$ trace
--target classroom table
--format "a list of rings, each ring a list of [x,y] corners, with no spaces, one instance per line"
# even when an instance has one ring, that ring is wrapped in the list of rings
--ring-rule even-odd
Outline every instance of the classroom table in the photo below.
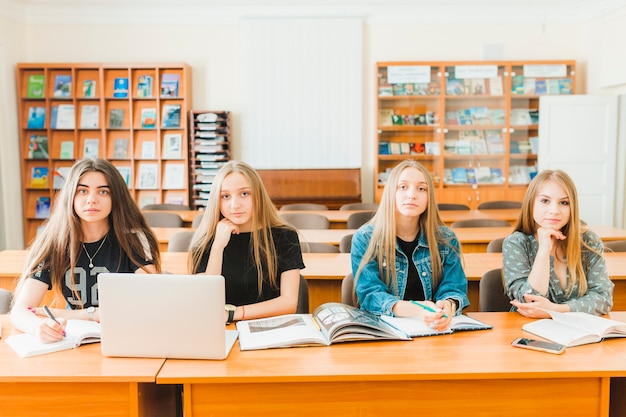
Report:
[[[165,359],[127,358],[108,358],[101,355],[100,344],[85,345],[75,349],[22,359],[5,343],[0,343],[0,416],[138,416],[172,415],[163,413],[163,407],[172,407],[168,401],[172,398],[173,386],[156,386],[156,376],[164,363]],[[8,315],[0,315],[2,327],[2,342],[13,333]]]
[[[511,347],[513,338],[529,335],[520,329],[529,319],[515,313],[470,313],[469,315],[493,326],[492,330],[464,332],[441,336],[416,338],[410,341],[351,342],[324,347],[312,347],[242,351],[235,346],[226,361],[201,361],[167,360],[157,377],[157,384],[183,384],[183,410],[186,417],[209,415],[217,417],[239,415],[270,416],[364,416],[421,414],[450,417],[459,415],[525,417],[535,414],[575,417],[609,416],[611,380],[622,380],[626,373],[626,358],[616,351],[625,349],[626,339],[617,339],[570,348],[561,356]],[[626,312],[611,313],[612,318],[626,321]],[[626,410],[617,410],[615,417],[624,415]]]

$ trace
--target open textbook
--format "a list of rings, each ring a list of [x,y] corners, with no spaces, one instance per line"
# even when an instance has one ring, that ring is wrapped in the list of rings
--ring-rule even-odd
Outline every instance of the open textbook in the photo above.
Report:
[[[380,320],[378,316],[349,305],[331,302],[323,304],[316,308],[313,314],[293,314],[261,319],[240,321],[236,324],[239,331],[239,344],[241,350],[249,350],[312,345],[326,346],[338,342],[365,340],[411,340],[409,336]]]
[[[381,316],[382,320],[412,337],[431,336],[435,335],[450,334],[459,331],[466,331],[491,329],[492,326],[470,317],[463,315],[459,315],[452,318],[450,326],[445,330],[436,330],[431,328],[422,321],[420,317],[403,317]]]
[[[25,333],[13,335],[6,339],[6,343],[22,358],[40,355],[65,350],[73,349],[83,344],[100,342],[100,322],[84,320],[77,320],[69,319],[65,328],[66,336],[63,340],[51,343],[42,343],[35,337]]]
[[[605,338],[622,337],[626,337],[626,323],[610,319],[599,317],[591,314],[579,312],[573,312],[561,313],[553,311],[544,310],[551,315],[551,319],[542,319],[525,324],[522,329],[528,332],[543,338],[569,347],[592,343],[600,342]]]

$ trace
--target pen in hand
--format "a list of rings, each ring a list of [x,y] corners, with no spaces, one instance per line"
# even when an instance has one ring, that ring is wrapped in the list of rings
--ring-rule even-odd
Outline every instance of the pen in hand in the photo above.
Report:
[[[417,301],[411,300],[411,304],[412,303],[426,310],[427,311],[434,313],[438,312],[437,311],[430,307]],[[448,318],[448,317],[444,312],[443,316],[444,318]]]
[[[44,304],[43,309],[44,311],[48,317],[58,324],[61,325],[55,317],[49,308],[45,305]],[[63,333],[65,336],[65,332],[63,329]]]

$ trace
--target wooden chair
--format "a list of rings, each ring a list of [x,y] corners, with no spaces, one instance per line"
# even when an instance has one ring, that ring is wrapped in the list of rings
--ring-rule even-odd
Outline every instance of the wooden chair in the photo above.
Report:
[[[149,227],[183,227],[183,220],[178,214],[166,212],[142,212]]]
[[[605,251],[610,252],[626,252],[626,240],[619,240],[617,241],[612,241],[604,243]]]
[[[506,312],[510,311],[511,307],[510,301],[508,296],[505,292],[502,275],[502,268],[498,268],[486,272],[481,278],[479,282],[479,310],[482,312]]]
[[[346,225],[347,229],[357,229],[370,220],[376,213],[376,211],[364,211],[360,212],[353,213],[349,215],[346,221]]]
[[[283,220],[298,229],[330,229],[330,223],[327,217],[318,214],[312,213],[303,212],[301,213],[281,213],[280,215]]]
[[[438,209],[441,210],[470,210],[470,207],[464,204],[441,203],[440,203],[438,205]]]
[[[308,284],[305,278],[300,274],[300,282],[298,300],[296,312],[298,314],[309,314],[309,297]]]
[[[328,210],[328,207],[322,204],[308,203],[295,203],[293,204],[287,204],[283,205],[280,209],[280,211],[284,211],[291,210],[289,211],[304,210]]]
[[[179,204],[173,204],[164,203],[160,204],[149,204],[142,207],[141,210],[190,210],[192,209],[188,206],[183,205]]]
[[[2,289],[0,288],[0,314],[5,314],[9,312],[11,308],[12,298],[13,298],[13,294],[10,290]]]
[[[493,201],[480,203],[478,206],[478,210],[489,209],[499,209],[518,208],[522,208],[522,203],[517,201],[500,200],[498,201]]]
[[[338,247],[334,245],[329,243],[319,242],[301,242],[300,244],[302,253],[339,253],[340,251]]]
[[[487,246],[486,251],[488,253],[500,253],[502,252],[502,248],[503,242],[505,238],[498,238],[489,242]]]
[[[353,235],[354,234],[349,234],[344,236],[340,239],[339,250],[342,253],[350,253],[351,251],[351,246]]]
[[[175,233],[169,239],[167,251],[170,252],[189,252],[190,245],[195,231],[191,230],[189,231],[183,231]]]
[[[359,307],[358,298],[357,300],[356,294],[354,290],[354,281],[352,273],[348,273],[342,280],[341,289],[341,299],[343,304],[347,304],[352,306]]]
[[[378,203],[348,203],[350,204],[345,204],[340,207],[339,210],[371,210],[375,211],[378,209],[379,205]]]
[[[475,227],[509,227],[511,226],[509,222],[505,220],[493,219],[466,219],[464,220],[459,220],[454,222],[449,226],[452,228]]]

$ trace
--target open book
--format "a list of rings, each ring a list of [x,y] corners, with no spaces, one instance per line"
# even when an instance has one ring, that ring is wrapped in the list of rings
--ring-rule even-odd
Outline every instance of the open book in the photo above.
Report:
[[[236,324],[239,331],[239,344],[241,350],[250,350],[310,345],[327,346],[333,343],[350,341],[369,340],[411,340],[409,336],[381,321],[376,315],[345,304],[331,302],[323,304],[316,308],[313,314],[293,314],[261,319],[241,321]]]
[[[452,318],[450,326],[445,330],[440,331],[431,328],[427,325],[418,317],[403,317],[381,316],[381,320],[402,331],[412,337],[429,336],[446,334],[450,334],[456,331],[484,330],[493,328],[492,326],[470,317],[463,315],[459,315]]]
[[[63,340],[51,343],[42,343],[35,337],[25,333],[21,334],[13,335],[6,339],[6,343],[23,358],[45,354],[59,351],[73,349],[83,344],[100,342],[100,323],[94,321],[69,319],[65,328],[66,336]]]
[[[545,310],[551,317],[551,319],[542,319],[525,324],[522,329],[528,332],[548,340],[570,347],[585,344],[600,342],[605,338],[620,337],[626,337],[626,323],[610,319],[599,317],[588,313],[576,312],[561,313],[553,311]]]

